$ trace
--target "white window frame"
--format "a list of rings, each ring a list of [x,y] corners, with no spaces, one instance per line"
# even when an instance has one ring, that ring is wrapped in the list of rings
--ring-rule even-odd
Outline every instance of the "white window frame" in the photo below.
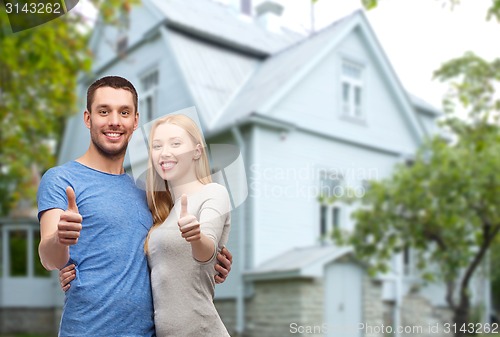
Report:
[[[2,260],[0,263],[0,279],[27,278],[33,278],[48,279],[52,276],[50,274],[44,275],[36,275],[35,270],[36,248],[35,250],[34,244],[35,236],[39,236],[39,229],[28,225],[21,225],[8,225],[0,226],[0,250],[1,248],[0,257]],[[22,232],[26,233],[26,252],[27,256],[26,265],[26,274],[22,275],[11,275],[11,267],[12,257],[10,254],[10,249],[11,241],[10,243],[11,234],[17,232]]]
[[[140,124],[143,125],[153,120],[157,115],[157,94],[159,86],[160,77],[159,70],[156,68],[145,73],[140,78],[141,92],[139,102]],[[145,86],[145,80],[152,75],[156,74],[156,83],[154,83],[150,86]],[[150,102],[148,106],[148,101]]]
[[[415,251],[409,246],[405,246],[402,252],[401,260],[402,258],[403,272],[404,276],[408,277],[412,277],[416,275],[416,261],[417,257]]]
[[[330,204],[326,204],[322,203],[320,206],[320,232],[321,236],[330,234],[334,229],[342,229],[343,227],[342,217],[344,210],[342,206],[338,203]],[[322,213],[326,209],[326,217],[324,219]],[[325,221],[325,226],[323,226],[323,218]]]
[[[340,71],[340,107],[342,116],[351,119],[362,121],[366,121],[365,103],[366,99],[365,68],[361,63],[343,59],[341,62]],[[349,88],[347,100],[345,98],[345,90],[346,86]],[[360,101],[358,105],[355,92],[359,92]],[[347,69],[353,70],[349,74]],[[359,75],[354,74],[358,71]]]
[[[322,241],[328,242],[330,238],[329,235],[334,229],[338,229],[342,230],[345,226],[345,222],[343,220],[344,214],[346,210],[342,203],[337,201],[338,202],[330,203],[324,202],[320,203],[319,212],[319,233]],[[330,188],[333,186],[330,181],[338,180],[338,184],[335,186],[343,186],[345,189],[345,179],[342,175],[337,173],[334,171],[322,170],[320,173],[320,192],[323,192],[323,186]],[[324,211],[326,212],[326,217],[322,216]],[[336,216],[333,215],[337,212]]]

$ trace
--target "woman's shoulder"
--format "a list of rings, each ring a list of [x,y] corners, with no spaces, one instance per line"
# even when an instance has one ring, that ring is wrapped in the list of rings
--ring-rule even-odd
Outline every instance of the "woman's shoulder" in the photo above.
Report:
[[[227,194],[228,193],[226,188],[224,185],[214,182],[210,182],[212,183],[209,183],[204,186],[204,190],[214,192],[223,193]]]
[[[217,183],[209,183],[204,186],[201,198],[202,200],[201,205],[202,208],[207,207],[213,208],[217,210],[222,214],[228,213],[230,211],[231,207],[229,194],[225,186],[221,184]]]
[[[205,196],[206,197],[215,198],[228,199],[229,197],[228,191],[224,185],[217,183],[213,182],[205,185],[202,191],[202,192]]]

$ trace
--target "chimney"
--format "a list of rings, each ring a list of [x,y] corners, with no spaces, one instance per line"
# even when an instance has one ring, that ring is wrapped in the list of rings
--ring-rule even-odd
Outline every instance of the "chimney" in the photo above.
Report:
[[[231,9],[237,13],[249,16],[251,17],[252,15],[252,0],[231,0],[225,3],[228,4]]]
[[[249,16],[252,16],[252,1],[250,0],[240,0],[241,10],[242,13]]]
[[[273,0],[266,0],[259,4],[256,8],[256,14],[258,23],[265,28],[270,31],[275,32],[281,32],[281,16],[285,7],[278,2]]]

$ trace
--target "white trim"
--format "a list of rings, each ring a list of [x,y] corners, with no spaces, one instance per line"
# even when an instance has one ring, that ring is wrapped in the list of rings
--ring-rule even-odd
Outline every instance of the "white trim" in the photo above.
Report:
[[[339,110],[340,116],[350,120],[364,122],[366,123],[367,117],[366,110],[366,84],[367,82],[366,77],[367,67],[366,65],[355,61],[349,57],[341,57],[339,64],[339,82],[340,98],[339,102],[340,106]],[[354,69],[359,72],[359,78],[356,78],[345,73],[345,68],[346,66]],[[346,111],[346,104],[344,100],[344,85],[346,84],[350,87],[347,105],[348,111]],[[361,93],[361,103],[359,107],[356,104],[356,89],[360,89]],[[360,114],[355,110],[359,108]]]
[[[139,118],[139,125],[144,125],[149,122],[153,120],[157,116],[158,104],[158,93],[160,86],[160,80],[161,76],[158,65],[154,65],[156,66],[152,66],[145,71],[141,71],[141,74],[138,76],[140,84],[140,90],[138,106]],[[147,88],[144,88],[144,82],[146,79],[156,73],[156,83],[152,83],[151,87]],[[151,103],[149,107],[150,111],[146,108],[149,106],[145,103],[151,98]]]
[[[142,126],[150,122],[154,119],[157,114],[157,88],[154,88],[142,93],[138,103],[139,121],[139,125]],[[151,99],[151,104],[150,108],[151,110],[150,112],[146,111],[147,103],[148,99]]]

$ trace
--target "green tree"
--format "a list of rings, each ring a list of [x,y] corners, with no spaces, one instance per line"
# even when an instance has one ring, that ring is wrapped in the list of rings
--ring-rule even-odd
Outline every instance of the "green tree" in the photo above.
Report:
[[[5,216],[21,200],[35,201],[36,185],[33,181],[33,176],[54,165],[59,141],[61,137],[66,118],[75,112],[77,76],[90,70],[92,55],[86,47],[90,29],[82,29],[85,18],[74,11],[42,25],[16,33],[11,32],[7,15],[0,5],[0,118],[2,122],[0,136],[0,216]],[[134,0],[91,0],[100,10],[100,19],[111,21],[116,17],[117,10],[127,12]]]
[[[498,195],[500,191],[498,186],[500,162],[495,157],[500,149],[498,118],[500,106],[495,90],[500,80],[500,63],[498,59],[488,62],[471,52],[448,62],[435,72],[435,78],[450,82],[450,93],[444,101],[444,107],[449,116],[444,124],[450,133],[448,141],[438,138],[432,139],[421,148],[412,167],[397,166],[392,177],[380,182],[375,182],[363,201],[366,207],[354,215],[358,223],[354,234],[349,240],[361,257],[369,260],[374,270],[387,270],[387,261],[393,253],[407,247],[411,247],[418,252],[419,267],[424,270],[429,262],[439,266],[439,276],[447,282],[448,293],[447,300],[455,315],[454,319],[460,325],[468,321],[470,308],[468,286],[472,276],[483,260],[492,244],[491,263],[493,291],[498,303],[500,276],[497,258],[500,254]],[[494,19],[500,23],[500,0],[492,0],[486,15],[487,20]],[[467,122],[453,115],[458,103],[470,111]],[[379,0],[360,0],[366,9],[373,9],[377,7]],[[460,0],[439,0],[442,4],[459,5]],[[457,287],[459,295],[458,301],[452,296]],[[342,242],[342,233],[336,232],[335,237]],[[425,274],[431,279],[433,274]]]
[[[356,224],[354,231],[346,237],[339,230],[333,234],[339,242],[353,245],[358,256],[369,263],[372,271],[387,271],[391,257],[409,247],[416,253],[417,265],[424,277],[430,280],[440,279],[445,282],[447,289],[446,301],[454,313],[454,320],[460,328],[470,320],[470,295],[469,288],[472,277],[482,264],[500,229],[500,128],[499,124],[500,102],[495,96],[494,86],[500,83],[500,58],[488,63],[472,53],[467,53],[462,57],[447,62],[434,75],[441,80],[450,81],[451,89],[445,101],[447,119],[442,123],[448,137],[436,136],[427,142],[419,149],[411,166],[397,165],[392,176],[380,181],[374,181],[361,201],[363,206],[353,214]],[[469,113],[467,120],[452,115],[457,103],[465,106]],[[457,331],[456,336],[466,336],[465,331]]]

